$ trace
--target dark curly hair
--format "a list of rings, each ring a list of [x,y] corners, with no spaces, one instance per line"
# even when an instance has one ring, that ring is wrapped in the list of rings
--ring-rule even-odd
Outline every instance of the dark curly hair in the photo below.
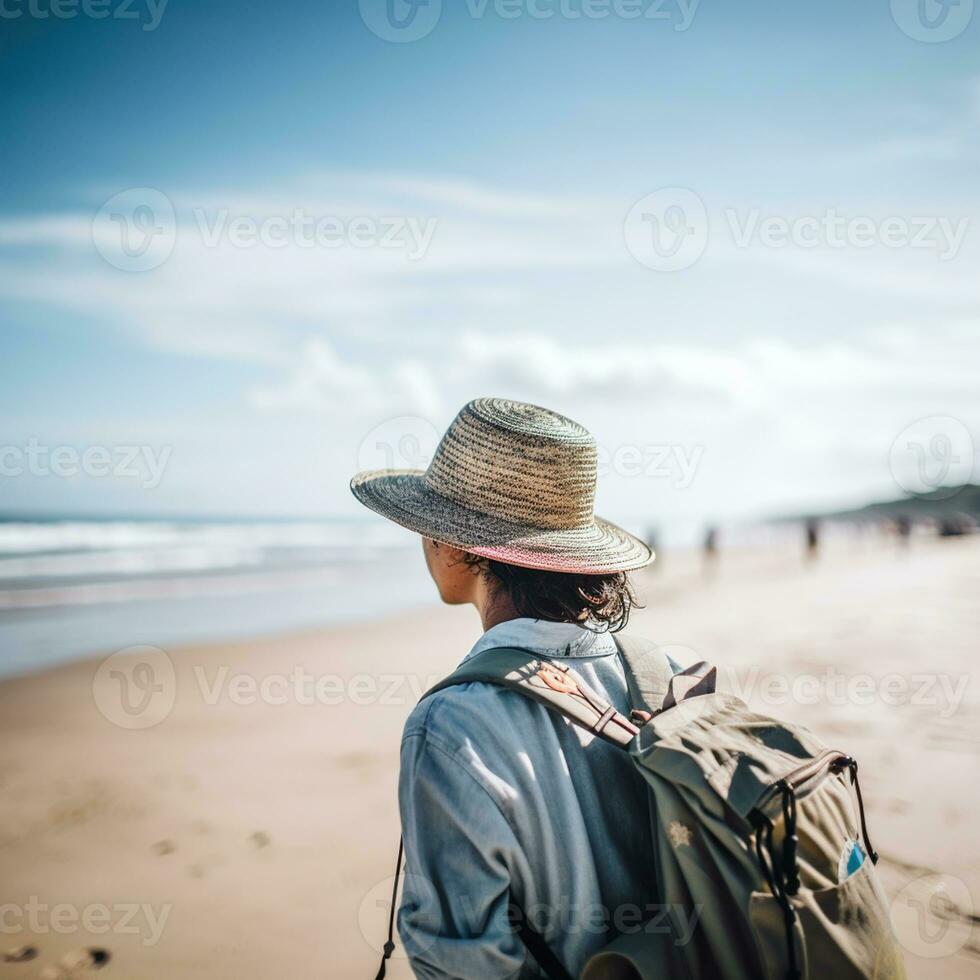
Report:
[[[551,621],[575,623],[597,632],[616,632],[626,627],[632,607],[640,606],[627,573],[591,574],[566,573],[520,567],[468,553],[463,559],[468,566],[488,578],[494,588],[507,594],[520,616]]]

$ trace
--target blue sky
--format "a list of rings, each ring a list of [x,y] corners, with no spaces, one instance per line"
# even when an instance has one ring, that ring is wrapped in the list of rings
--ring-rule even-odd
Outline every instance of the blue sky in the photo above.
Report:
[[[582,0],[445,4],[431,33],[407,44],[383,41],[365,24],[384,7],[374,1],[328,3],[133,3],[129,20],[111,0],[107,19],[32,17],[26,0],[4,0],[0,31],[0,342],[3,445],[170,447],[166,474],[150,491],[135,479],[24,473],[0,477],[6,510],[49,512],[355,513],[345,479],[397,431],[439,432],[468,397],[496,393],[551,405],[588,424],[610,456],[636,446],[644,464],[611,463],[599,497],[606,511],[625,520],[697,521],[898,493],[890,448],[917,418],[954,419],[956,440],[980,437],[977,188],[980,153],[980,20],[966,1],[946,16],[963,18],[953,38],[936,44],[915,36],[916,3],[638,3],[668,18],[581,17]],[[634,254],[649,217],[636,203],[665,188],[682,188],[704,205],[703,253],[685,268],[663,271]],[[173,206],[173,223],[153,212],[171,251],[143,272],[113,260],[114,209],[138,206],[143,187]],[[768,219],[817,235],[816,244],[765,244],[757,226]],[[341,229],[337,243],[308,245],[289,220],[294,215]],[[829,215],[851,223],[843,245],[822,229]],[[228,230],[236,219],[263,232],[249,245]],[[889,219],[910,238],[903,246],[882,242]],[[872,244],[857,244],[856,219],[871,221]]]

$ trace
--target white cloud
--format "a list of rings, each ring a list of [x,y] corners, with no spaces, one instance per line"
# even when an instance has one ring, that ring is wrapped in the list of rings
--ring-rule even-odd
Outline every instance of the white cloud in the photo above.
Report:
[[[374,415],[378,417],[393,411],[412,411],[427,415],[438,413],[440,404],[435,384],[426,365],[419,361],[410,359],[389,363],[381,360],[362,363],[342,358],[327,340],[316,336],[305,342],[285,376],[280,381],[254,386],[249,393],[250,401],[264,412],[284,410],[349,415]]]
[[[955,398],[980,420],[980,390],[974,382],[980,354],[980,328],[961,323],[938,327],[870,330],[851,341],[811,341],[795,344],[778,337],[747,338],[724,351],[703,344],[612,343],[582,346],[540,333],[495,334],[469,330],[442,344],[438,357],[368,358],[341,357],[324,339],[311,340],[297,355],[291,368],[277,382],[254,391],[254,400],[262,409],[301,408],[335,411],[339,406],[378,414],[398,407],[432,417],[476,392],[517,392],[528,398],[598,400],[623,409],[642,402],[701,410],[707,407],[726,421],[764,416],[775,418],[790,408],[802,417],[817,405],[832,430],[844,414],[853,416],[875,407],[890,412],[898,405],[935,399],[938,404]]]

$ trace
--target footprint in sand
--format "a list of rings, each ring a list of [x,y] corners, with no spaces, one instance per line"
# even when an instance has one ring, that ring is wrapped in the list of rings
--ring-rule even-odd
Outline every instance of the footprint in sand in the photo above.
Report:
[[[38,956],[38,952],[37,948],[29,945],[20,945],[3,951],[0,955],[0,959],[4,962],[9,963],[18,963],[27,962],[34,959]]]
[[[89,947],[70,952],[61,958],[56,965],[46,967],[38,974],[38,980],[72,980],[78,975],[78,971],[89,971],[101,969],[108,964],[111,958],[110,952],[103,948]]]
[[[210,870],[219,867],[225,863],[225,858],[219,853],[214,852],[204,855],[198,860],[185,866],[185,870],[188,876],[195,879],[204,878]],[[250,834],[246,839],[247,843],[253,850],[258,851],[268,848],[272,844],[271,835],[261,829]],[[161,857],[172,854],[178,850],[177,842],[171,839],[162,839],[152,844],[151,848],[154,854]],[[210,833],[210,827],[204,824],[200,824],[192,829],[197,833],[204,834]]]

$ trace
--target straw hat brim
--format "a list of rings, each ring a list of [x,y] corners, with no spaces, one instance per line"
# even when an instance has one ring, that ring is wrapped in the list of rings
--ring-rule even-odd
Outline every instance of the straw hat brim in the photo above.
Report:
[[[355,497],[368,508],[402,526],[439,542],[479,555],[517,566],[570,573],[599,574],[633,570],[645,566],[655,559],[654,553],[645,543],[611,522],[595,517],[591,523],[574,529],[553,530],[517,523],[468,508],[430,489],[419,470],[384,470],[358,473],[351,481],[351,490]]]

